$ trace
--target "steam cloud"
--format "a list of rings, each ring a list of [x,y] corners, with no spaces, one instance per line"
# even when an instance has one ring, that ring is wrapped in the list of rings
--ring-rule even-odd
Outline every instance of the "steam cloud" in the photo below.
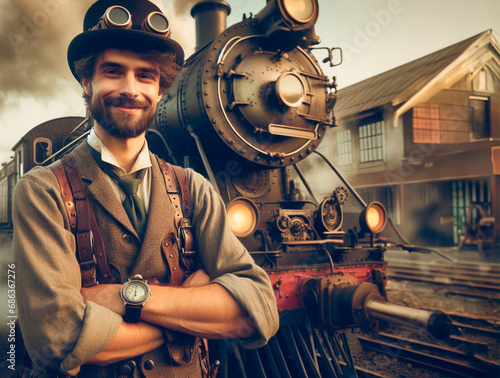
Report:
[[[60,88],[66,86],[72,76],[67,66],[66,57],[67,48],[72,38],[82,31],[83,19],[87,9],[95,0],[17,0],[0,2],[0,89],[0,112],[4,110],[6,106],[16,106],[20,97],[29,96],[39,99],[50,98],[54,97]],[[181,26],[177,18],[186,18],[191,7],[198,0],[178,0],[168,3],[164,1],[158,0],[153,2],[166,11],[171,21],[174,37],[183,45],[193,43],[186,38],[185,27]]]
[[[184,15],[189,14],[191,9],[194,4],[200,1],[201,0],[186,0],[188,1],[182,0],[174,0],[173,5],[173,9],[176,15]]]
[[[81,31],[85,11],[93,1],[89,0],[76,1],[64,0],[15,0],[17,1],[1,2],[0,7],[0,64],[2,68],[0,72],[0,112],[7,104],[11,106],[16,104],[19,97],[26,96],[32,96],[37,98],[52,97],[70,76],[66,61],[66,51],[68,44],[72,37]]]

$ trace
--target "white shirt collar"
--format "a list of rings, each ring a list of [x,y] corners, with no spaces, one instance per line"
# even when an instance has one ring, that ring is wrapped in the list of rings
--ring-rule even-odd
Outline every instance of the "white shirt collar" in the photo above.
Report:
[[[125,169],[119,166],[117,161],[113,155],[109,150],[102,142],[96,134],[93,126],[88,136],[87,137],[87,141],[91,147],[101,154],[101,160],[111,165],[117,169],[120,176],[133,173],[142,169],[147,168],[152,166],[149,153],[148,145],[145,139],[144,145],[135,162],[133,165],[131,170],[127,173]]]

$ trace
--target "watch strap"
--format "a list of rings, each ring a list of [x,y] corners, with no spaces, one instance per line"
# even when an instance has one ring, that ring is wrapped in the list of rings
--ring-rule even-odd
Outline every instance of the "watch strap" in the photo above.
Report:
[[[123,318],[125,322],[131,323],[135,323],[139,322],[142,309],[142,305],[143,304],[139,305],[126,304],[125,307],[125,314]]]

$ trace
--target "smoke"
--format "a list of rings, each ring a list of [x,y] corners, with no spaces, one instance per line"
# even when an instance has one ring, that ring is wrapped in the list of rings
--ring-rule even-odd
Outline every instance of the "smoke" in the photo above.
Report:
[[[200,1],[201,0],[174,0],[173,3],[173,11],[174,11],[176,15],[189,15],[191,9],[193,5]]]
[[[195,25],[194,20],[190,15],[190,10],[194,4],[201,0],[176,0],[170,1],[162,0],[167,5],[163,6],[161,1],[152,1],[164,11],[168,18],[171,26],[171,37],[178,42],[184,49],[186,58],[192,54],[195,50]]]
[[[63,0],[15,0],[17,1],[2,2],[0,6],[0,64],[2,68],[0,72],[0,111],[4,110],[6,105],[15,105],[20,97],[27,96],[32,96],[40,99],[53,97],[71,76],[66,63],[66,50],[71,38],[81,31],[85,12],[92,0],[77,1]]]
[[[67,47],[74,36],[82,32],[84,13],[95,0],[17,0],[0,2],[0,89],[0,113],[7,107],[18,105],[18,99],[24,96],[29,96],[39,99],[54,98],[60,88],[67,86],[67,82],[73,79],[67,66],[66,57]],[[185,49],[190,50],[194,45],[194,23],[189,14],[191,7],[196,1],[194,0],[169,2],[156,0],[155,3],[166,12],[171,22],[173,36]]]

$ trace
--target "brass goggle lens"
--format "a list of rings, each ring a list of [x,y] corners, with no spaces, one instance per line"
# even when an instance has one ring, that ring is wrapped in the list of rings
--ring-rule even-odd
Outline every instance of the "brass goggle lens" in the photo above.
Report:
[[[108,29],[113,28],[130,29],[132,26],[132,19],[130,14],[127,9],[120,6],[115,5],[108,8],[104,14],[100,19],[97,25],[90,30]]]
[[[109,29],[113,28],[128,29],[132,28],[132,18],[130,13],[126,8],[116,5],[108,8],[97,24],[90,30]],[[170,35],[169,23],[165,15],[156,11],[149,14],[141,25],[141,29],[146,32],[153,33],[166,37]]]
[[[148,15],[146,19],[143,23],[141,27],[144,31],[146,31],[158,34],[165,36],[168,36],[170,33],[169,27],[169,23],[166,17],[162,13],[158,12],[153,12]]]

